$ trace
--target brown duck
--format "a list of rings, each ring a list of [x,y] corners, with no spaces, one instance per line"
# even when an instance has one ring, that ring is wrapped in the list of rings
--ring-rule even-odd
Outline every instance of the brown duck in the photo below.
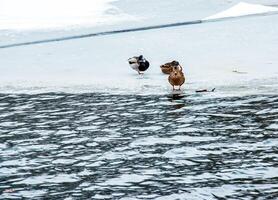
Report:
[[[181,87],[181,85],[183,85],[185,81],[185,77],[182,71],[182,67],[179,65],[177,66],[172,67],[172,70],[168,78],[169,83],[172,85],[173,89],[174,90],[175,90],[175,86],[179,86],[179,90],[178,88],[179,91]]]
[[[161,70],[164,74],[170,74],[171,73],[174,66],[179,66],[179,62],[174,60],[174,61],[166,63],[160,66]]]

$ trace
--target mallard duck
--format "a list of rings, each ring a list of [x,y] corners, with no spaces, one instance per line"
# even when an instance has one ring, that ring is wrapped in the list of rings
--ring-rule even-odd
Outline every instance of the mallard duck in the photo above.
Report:
[[[150,64],[149,63],[143,56],[144,55],[140,55],[139,57],[135,56],[131,58],[128,59],[129,64],[132,69],[138,72],[138,74],[144,74],[142,73],[148,69]]]
[[[175,66],[179,66],[179,62],[174,60],[174,61],[166,63],[160,66],[161,70],[164,74],[170,74],[172,72],[172,68]]]
[[[179,90],[178,88],[179,91],[181,87],[181,85],[183,85],[185,81],[185,77],[182,71],[182,67],[179,65],[177,66],[172,67],[172,70],[168,78],[169,83],[172,85],[173,89],[174,90],[175,90],[175,86],[179,86]]]

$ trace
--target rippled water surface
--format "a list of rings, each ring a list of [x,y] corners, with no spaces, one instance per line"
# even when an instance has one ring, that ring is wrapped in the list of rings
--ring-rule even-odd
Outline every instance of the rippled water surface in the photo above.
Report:
[[[100,199],[222,199],[221,197],[232,199],[278,199],[278,135],[278,95],[259,95],[236,97],[219,97],[207,94],[178,96],[161,95],[157,96],[93,94],[77,94],[49,93],[47,94],[0,94],[0,199],[20,199],[24,197],[28,199],[84,199],[89,198]]]

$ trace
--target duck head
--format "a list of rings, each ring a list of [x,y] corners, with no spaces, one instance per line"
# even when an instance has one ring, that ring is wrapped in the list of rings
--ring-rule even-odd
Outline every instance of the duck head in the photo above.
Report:
[[[171,65],[174,66],[178,66],[179,64],[179,62],[174,60],[174,61],[171,62]]]
[[[171,75],[173,76],[177,76],[179,73],[179,68],[177,66],[173,66],[175,67],[172,67],[172,70]]]
[[[129,64],[132,64],[137,63],[137,59],[134,57],[128,59]]]
[[[174,71],[182,71],[182,67],[179,65],[175,66],[173,68]]]

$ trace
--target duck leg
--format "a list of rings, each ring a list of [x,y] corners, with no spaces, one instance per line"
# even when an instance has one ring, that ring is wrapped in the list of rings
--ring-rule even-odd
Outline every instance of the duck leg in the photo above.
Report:
[[[178,90],[180,91],[181,90],[181,86],[180,85]]]

